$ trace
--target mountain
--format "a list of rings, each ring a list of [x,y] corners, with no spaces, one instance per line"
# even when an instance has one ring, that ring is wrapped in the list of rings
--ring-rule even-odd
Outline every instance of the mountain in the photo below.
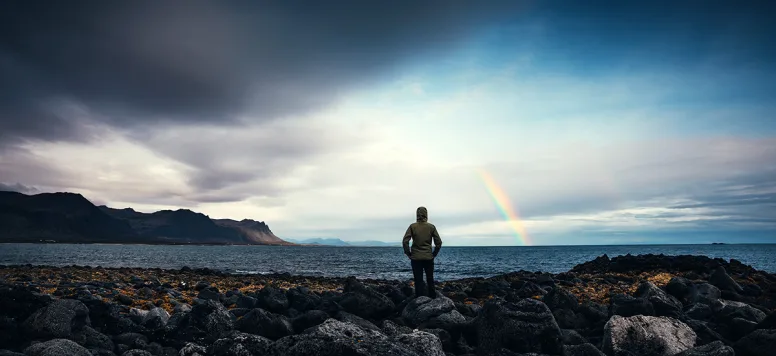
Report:
[[[285,239],[288,241],[293,242],[298,244],[309,245],[315,245],[338,246],[349,246],[349,243],[339,239],[335,238],[312,238],[308,239]]]
[[[102,242],[123,241],[141,239],[138,235],[126,221],[110,216],[95,206],[80,194],[68,193],[44,193],[33,195],[27,195],[15,192],[0,191],[0,241],[65,240],[75,242]]]
[[[105,206],[96,206],[80,194],[70,193],[47,193],[27,195],[21,193],[0,191],[0,242],[37,242],[42,240],[61,242],[138,243],[175,244],[191,243],[198,244],[237,244],[288,245],[292,244],[276,237],[265,223],[251,220],[234,221],[226,219],[214,220],[203,214],[186,209],[172,210],[164,210],[152,213],[138,212],[130,208],[116,209]]]
[[[241,234],[244,239],[256,244],[279,245],[295,245],[295,244],[281,239],[274,235],[274,233],[269,229],[268,225],[263,222],[247,219],[239,221],[228,219],[218,219],[213,221],[218,225],[229,228],[236,229]]]

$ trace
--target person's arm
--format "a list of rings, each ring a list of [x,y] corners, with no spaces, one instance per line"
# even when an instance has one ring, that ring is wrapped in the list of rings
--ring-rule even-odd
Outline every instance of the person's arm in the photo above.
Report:
[[[440,250],[442,245],[442,241],[440,236],[436,228],[437,227],[433,227],[432,235],[435,246],[434,250],[432,254],[435,258],[436,257]]]
[[[412,235],[411,224],[406,231],[404,235],[402,243],[404,252],[407,256],[410,256],[411,254],[409,243],[412,237]]]

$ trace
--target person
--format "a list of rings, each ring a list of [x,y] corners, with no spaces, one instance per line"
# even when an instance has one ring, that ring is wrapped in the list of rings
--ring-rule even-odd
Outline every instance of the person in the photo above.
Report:
[[[403,246],[404,252],[411,261],[412,268],[415,286],[415,293],[416,297],[423,295],[423,274],[426,273],[426,285],[429,298],[436,298],[436,292],[434,286],[434,260],[441,248],[442,241],[435,225],[428,222],[428,213],[426,208],[421,206],[416,209],[416,222],[412,223],[407,229],[403,238]],[[432,241],[435,246],[432,252]],[[412,239],[412,244],[411,249],[409,243]]]

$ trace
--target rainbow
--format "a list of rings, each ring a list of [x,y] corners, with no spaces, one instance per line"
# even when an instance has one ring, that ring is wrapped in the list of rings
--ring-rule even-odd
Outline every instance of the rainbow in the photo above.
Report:
[[[517,242],[523,245],[532,245],[531,240],[521,220],[512,205],[508,197],[503,190],[495,181],[489,173],[483,170],[477,170],[487,190],[499,211],[500,211],[504,218],[510,225],[514,231]]]

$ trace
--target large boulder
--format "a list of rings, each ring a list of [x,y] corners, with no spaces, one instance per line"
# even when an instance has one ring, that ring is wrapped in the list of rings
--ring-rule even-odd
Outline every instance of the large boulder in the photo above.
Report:
[[[241,331],[262,336],[274,340],[293,334],[293,328],[291,323],[284,315],[275,314],[260,308],[256,308],[237,321],[236,328]]]
[[[24,354],[28,356],[90,356],[92,355],[87,349],[73,341],[65,339],[53,339],[48,341],[34,344],[28,347],[24,350]]]
[[[691,297],[690,298],[693,303],[700,303],[709,305],[715,301],[721,298],[721,293],[720,289],[713,285],[708,283],[702,283],[695,285],[691,293]]]
[[[693,283],[689,279],[682,277],[672,277],[666,285],[665,288],[667,293],[681,301],[686,302],[690,300],[694,287]]]
[[[429,356],[445,356],[441,340],[435,335],[431,333],[423,331],[416,330],[408,334],[401,334],[395,337],[395,340],[402,344],[403,344],[420,355]]]
[[[638,297],[646,299],[653,305],[656,316],[662,316],[679,317],[683,307],[681,302],[673,296],[668,294],[656,286],[651,282],[647,281],[640,284],[635,294]]]
[[[705,345],[695,347],[684,351],[675,356],[735,356],[735,353],[732,347],[726,345],[720,341],[714,341],[716,342],[709,343]]]
[[[233,317],[221,303],[212,300],[208,300],[197,304],[192,308],[191,312],[183,312],[174,314],[170,319],[164,329],[164,333],[168,344],[182,347],[188,342],[193,342],[198,343],[202,342],[211,343],[234,329],[234,324]]]
[[[456,309],[454,302],[450,299],[441,295],[437,295],[434,299],[424,296],[419,297],[412,300],[406,305],[402,312],[402,317],[407,324],[411,326],[418,327],[439,328],[451,331],[467,321]]]
[[[309,310],[303,314],[291,320],[293,330],[297,332],[301,332],[309,328],[320,324],[327,320],[330,316],[326,312],[319,310]]]
[[[147,328],[151,330],[160,329],[166,325],[170,318],[170,314],[164,309],[159,307],[156,307],[145,313],[140,323],[140,324]]]
[[[477,342],[480,351],[493,353],[503,348],[519,353],[538,352],[558,355],[561,351],[561,331],[550,310],[545,304],[540,301],[531,299],[522,299],[516,303],[508,302],[490,301],[485,304],[481,314],[475,320],[473,325],[476,331]]]
[[[73,334],[72,339],[88,349],[107,350],[113,350],[114,344],[110,337],[99,332],[88,326],[84,326],[81,330]]]
[[[288,336],[277,340],[272,346],[274,355],[295,356],[337,356],[341,355],[358,356],[375,356],[379,355],[402,356],[420,356],[418,352],[404,344],[377,331],[364,329],[354,324],[338,321],[334,319],[328,319],[327,321],[300,334]],[[441,353],[441,344],[439,349]]]
[[[745,303],[720,299],[711,304],[711,308],[717,316],[725,320],[731,320],[735,318],[739,318],[756,323],[762,322],[767,316],[764,312]]]
[[[709,279],[709,283],[717,287],[721,290],[725,290],[736,293],[740,293],[743,292],[743,288],[729,276],[723,266],[718,266],[710,276]]]
[[[289,300],[284,292],[271,286],[266,286],[257,294],[257,306],[274,313],[284,313],[289,307]]]
[[[233,332],[227,337],[219,339],[207,348],[207,355],[218,356],[241,356],[266,355],[271,349],[272,341],[264,337],[255,335],[238,332]]]
[[[567,290],[560,287],[555,287],[542,297],[542,301],[553,311],[561,309],[576,310],[579,304],[578,299],[572,293]]]
[[[737,356],[772,356],[776,348],[776,329],[758,329],[737,341],[734,346]]]
[[[395,305],[391,299],[384,295],[361,283],[354,278],[351,277],[346,281],[345,292],[339,301],[339,305],[346,311],[359,316],[363,318],[376,320],[385,318],[394,312]]]
[[[299,286],[301,287],[292,288],[288,289],[286,294],[289,301],[291,307],[301,312],[305,312],[314,308],[318,305],[320,301],[320,297],[312,293],[306,288]]]
[[[612,356],[628,356],[632,355],[647,356],[670,356],[691,348],[695,345],[696,334],[690,327],[678,320],[668,317],[659,317],[638,315],[629,317],[615,316],[611,317],[605,326],[602,349],[605,354]]]
[[[23,326],[24,330],[38,338],[46,339],[57,338],[66,338],[71,336],[74,331],[78,331],[85,326],[90,325],[89,314],[88,308],[81,302],[77,300],[67,299],[60,299],[40,309],[34,313],[24,322]]]

